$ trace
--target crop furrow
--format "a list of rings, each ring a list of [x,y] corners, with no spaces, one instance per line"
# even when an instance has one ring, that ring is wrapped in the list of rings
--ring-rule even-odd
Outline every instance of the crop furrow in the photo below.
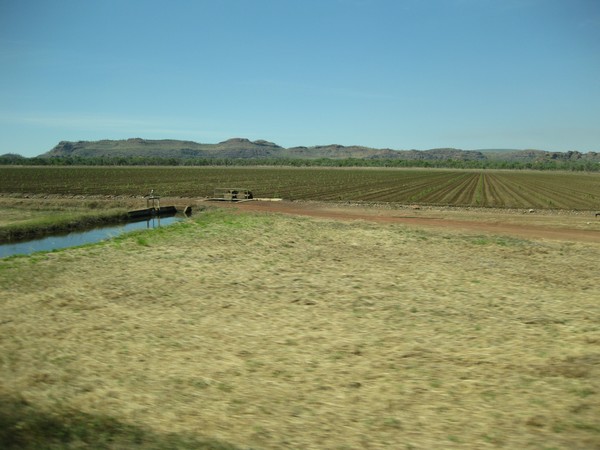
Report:
[[[485,206],[490,207],[503,207],[507,206],[507,201],[509,204],[512,197],[512,194],[507,190],[504,183],[497,175],[491,174],[486,174],[486,197]]]
[[[5,167],[0,167],[0,193],[86,195],[146,195],[151,189],[163,196],[211,197],[216,187],[237,187],[249,189],[258,197],[281,197],[289,199],[367,201],[414,203],[476,205],[492,207],[518,207],[600,209],[600,174],[559,172],[545,173],[526,171],[476,171],[389,169],[376,169],[213,167]]]
[[[435,204],[440,204],[444,203],[447,196],[452,196],[455,190],[459,189],[467,178],[468,174],[464,174],[454,174],[454,176],[446,180],[445,183],[439,185],[431,188],[426,196],[421,197],[421,201],[428,203]]]
[[[509,180],[504,176],[497,176],[497,179],[507,195],[504,204],[509,207],[519,207],[524,208],[541,207],[533,195],[531,195],[531,191],[525,190],[518,179]]]
[[[444,201],[448,204],[463,205],[472,205],[476,203],[475,198],[477,190],[480,180],[480,174],[470,174],[466,179],[464,183],[455,191],[455,197],[446,198]]]
[[[433,202],[437,204],[461,204],[460,199],[463,195],[466,188],[471,184],[473,180],[473,174],[466,174],[462,176],[455,179],[453,183],[449,184],[446,188],[438,192],[437,198],[432,199]]]

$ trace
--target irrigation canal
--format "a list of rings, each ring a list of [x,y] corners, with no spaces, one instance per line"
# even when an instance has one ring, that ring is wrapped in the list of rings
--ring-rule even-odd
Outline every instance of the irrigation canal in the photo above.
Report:
[[[27,241],[12,243],[0,244],[0,258],[16,255],[25,255],[41,251],[49,251],[84,245],[99,242],[129,232],[136,230],[151,229],[170,225],[184,219],[182,217],[174,216],[168,217],[156,217],[104,227],[100,227],[85,231],[72,232],[67,234],[51,236]]]

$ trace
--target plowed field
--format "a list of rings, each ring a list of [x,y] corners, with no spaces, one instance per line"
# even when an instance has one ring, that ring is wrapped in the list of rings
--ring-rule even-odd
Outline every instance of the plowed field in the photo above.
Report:
[[[291,200],[355,201],[434,205],[473,206],[477,207],[600,210],[600,173],[586,173],[517,171],[480,171],[393,169],[359,169],[246,167],[164,168],[116,167],[0,167],[0,193],[83,195],[143,195],[153,189],[162,196],[211,197],[216,187],[238,187],[250,189],[256,197],[279,197]]]

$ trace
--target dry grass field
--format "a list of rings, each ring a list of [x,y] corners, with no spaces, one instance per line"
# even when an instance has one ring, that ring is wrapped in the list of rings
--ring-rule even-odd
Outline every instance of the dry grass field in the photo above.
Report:
[[[46,417],[64,418],[66,413],[113,419],[111,431],[135,426],[135,441],[151,448],[173,448],[164,437],[187,436],[201,448],[306,449],[600,449],[600,293],[599,274],[600,242],[515,237],[471,230],[428,228],[409,223],[391,223],[294,216],[255,211],[215,209],[170,227],[131,235],[105,243],[59,252],[0,260],[0,397]],[[89,436],[63,442],[64,447],[124,448],[109,440],[100,445]],[[0,418],[25,443],[28,424]]]

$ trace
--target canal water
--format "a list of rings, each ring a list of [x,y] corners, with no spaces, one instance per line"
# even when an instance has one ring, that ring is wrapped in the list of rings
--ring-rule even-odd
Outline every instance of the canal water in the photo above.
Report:
[[[130,231],[156,228],[169,225],[182,220],[182,217],[171,216],[173,217],[156,217],[139,221],[125,223],[111,226],[95,228],[91,230],[74,232],[62,235],[49,236],[42,238],[21,242],[14,243],[0,244],[0,258],[17,255],[29,254],[40,251],[49,251],[93,243],[108,239]]]

